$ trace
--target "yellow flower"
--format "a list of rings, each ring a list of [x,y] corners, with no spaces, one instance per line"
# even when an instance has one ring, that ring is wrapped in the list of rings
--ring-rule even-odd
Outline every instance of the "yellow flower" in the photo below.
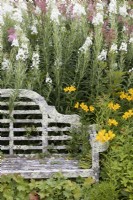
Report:
[[[110,102],[108,105],[109,108],[112,109],[113,109],[113,102]]]
[[[106,133],[104,137],[105,138],[105,142],[109,141],[110,139],[110,137],[108,133]]]
[[[127,98],[127,94],[124,92],[120,92],[120,99],[126,99]]]
[[[111,127],[111,125],[117,126],[118,124],[118,122],[114,119],[110,119],[109,118],[108,123]]]
[[[84,103],[82,102],[80,105],[80,106],[82,109],[83,110],[86,112],[90,111],[89,110],[88,106]]]
[[[89,107],[90,112],[93,112],[95,109],[91,104]]]
[[[72,92],[76,91],[76,87],[74,86],[69,86],[71,87],[66,87],[64,88],[64,92]]]
[[[122,116],[125,120],[133,116],[133,109],[131,109],[129,110],[122,115],[124,116]]]
[[[113,110],[115,111],[120,108],[120,106],[117,102],[116,104],[114,104]]]
[[[133,88],[130,88],[128,91],[128,93],[122,92],[120,92],[120,97],[121,99],[125,99],[129,101],[132,101],[133,99]]]
[[[133,88],[131,88],[128,90],[129,94],[133,95]]]
[[[96,140],[97,141],[104,143],[106,141],[105,136],[106,131],[107,130],[103,129],[101,130],[97,133]]]
[[[119,109],[120,107],[121,106],[117,103],[115,104],[112,103],[114,102],[110,102],[108,105],[109,108],[115,111]]]
[[[109,130],[108,133],[108,135],[110,139],[108,140],[112,140],[115,136],[116,135],[112,132],[114,131]]]
[[[127,95],[126,99],[129,101],[133,100],[132,99],[132,96],[128,95]]]
[[[113,139],[115,136],[116,135],[112,132],[114,131],[109,130],[107,133],[105,129],[103,129],[99,131],[96,137],[96,141],[102,142],[103,143]]]
[[[69,92],[71,92],[76,91],[76,87],[74,86],[70,86],[69,88]]]
[[[64,92],[68,92],[69,91],[69,87],[65,87],[64,90]]]
[[[79,102],[77,102],[74,107],[75,108],[79,108]]]

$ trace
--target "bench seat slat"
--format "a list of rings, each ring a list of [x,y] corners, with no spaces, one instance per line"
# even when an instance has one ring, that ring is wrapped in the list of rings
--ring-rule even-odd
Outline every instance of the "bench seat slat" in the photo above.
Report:
[[[41,170],[37,169],[39,170],[18,170],[14,171],[10,170],[2,170],[2,172],[0,172],[0,175],[5,174],[5,175],[12,174],[19,174],[25,178],[26,179],[36,179],[49,178],[54,174],[60,172],[66,177],[71,178],[75,178],[80,176],[81,177],[94,177],[95,179],[94,170],[90,169],[72,169],[74,170],[70,169],[69,170],[67,169],[62,170],[60,169],[53,169],[48,170],[44,169],[43,170],[39,169]]]
[[[68,155],[61,155],[63,154],[56,156],[52,156],[49,158],[45,157],[43,160],[39,159],[34,159],[34,158],[30,160],[24,157],[20,158],[21,157],[15,158],[6,158],[2,161],[1,166],[1,170],[0,174],[11,174],[13,173],[20,174],[25,178],[34,178],[38,179],[43,178],[48,178],[55,173],[60,172],[61,172],[67,177],[74,177],[72,178],[79,176],[83,177],[94,176],[93,171],[92,169],[83,169],[79,168],[79,165],[77,160],[69,160],[67,156]]]

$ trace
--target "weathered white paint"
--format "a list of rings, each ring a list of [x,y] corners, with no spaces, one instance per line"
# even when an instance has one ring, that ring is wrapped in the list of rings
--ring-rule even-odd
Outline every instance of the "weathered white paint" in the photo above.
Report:
[[[79,116],[75,114],[73,115],[65,115],[58,113],[54,106],[49,106],[43,97],[36,93],[30,90],[21,89],[21,90],[4,89],[0,89],[0,115],[3,115],[2,119],[0,119],[0,141],[2,141],[2,145],[0,147],[1,150],[9,150],[9,155],[3,159],[0,165],[0,174],[20,173],[23,177],[28,178],[48,178],[54,173],[58,172],[62,172],[65,176],[70,177],[75,177],[79,176],[84,177],[92,176],[97,182],[99,179],[99,152],[106,150],[109,146],[100,145],[95,139],[97,133],[95,124],[88,127],[88,136],[90,133],[90,142],[92,149],[92,169],[79,169],[78,161],[74,160],[68,160],[67,155],[61,154],[54,154],[47,158],[46,157],[41,160],[32,158],[32,156],[28,157],[27,154],[24,154],[24,151],[29,150],[41,150],[42,153],[45,153],[49,149],[63,150],[66,149],[66,145],[52,145],[54,146],[49,145],[49,141],[56,142],[69,140],[72,138],[66,134],[66,133],[74,128],[78,130],[81,125]],[[10,99],[14,94],[17,94],[17,99],[13,102],[13,106],[22,106],[20,110],[13,108],[10,112],[10,109],[8,111],[8,104],[10,108]],[[19,144],[18,146],[15,142],[20,142],[22,141],[27,141],[30,143],[26,145]],[[22,155],[16,155],[15,151],[23,149]],[[22,133],[28,133],[28,131],[37,134],[35,135],[26,135]],[[23,117],[28,115],[33,116],[33,119]],[[66,124],[66,127],[60,127],[60,123]],[[36,144],[32,144],[33,141],[39,141],[40,143]],[[30,111],[31,106],[35,106],[38,105],[38,109],[33,107]],[[41,119],[36,117],[38,114],[41,115]],[[2,127],[5,123],[9,127]],[[3,136],[7,132],[10,134],[7,136]],[[29,109],[25,109],[24,106],[29,106]],[[55,135],[48,135],[53,132],[55,132]],[[18,119],[15,118],[16,115],[20,115]],[[4,142],[10,142],[7,144],[3,146]],[[27,100],[23,101],[23,98],[27,98]],[[30,127],[30,125],[34,125],[34,128]],[[5,101],[2,99],[6,97],[7,98]],[[21,134],[16,136],[16,132],[17,133]],[[52,127],[51,123],[55,123]],[[25,125],[29,126],[27,129]],[[38,134],[39,131],[42,134]],[[29,153],[32,155],[32,152]]]

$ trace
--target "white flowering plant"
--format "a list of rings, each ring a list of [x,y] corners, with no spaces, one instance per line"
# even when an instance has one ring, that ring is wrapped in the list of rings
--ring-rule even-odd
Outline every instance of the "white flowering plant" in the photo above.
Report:
[[[0,2],[0,68],[1,72],[0,87],[10,87],[27,88],[36,90],[46,97],[50,101],[54,99],[53,103],[61,110],[64,106],[65,98],[63,94],[63,88],[69,85],[75,85],[79,92],[75,97],[77,100],[83,96],[87,98],[88,93],[91,100],[101,94],[104,93],[112,95],[123,87],[132,87],[133,39],[133,6],[131,1],[110,0],[109,2],[105,0],[89,1],[86,0],[82,1],[75,0],[71,1],[63,0],[29,0],[31,1],[21,0],[17,1],[13,0],[10,1],[7,0]],[[19,77],[23,76],[20,81],[16,78],[21,71]]]

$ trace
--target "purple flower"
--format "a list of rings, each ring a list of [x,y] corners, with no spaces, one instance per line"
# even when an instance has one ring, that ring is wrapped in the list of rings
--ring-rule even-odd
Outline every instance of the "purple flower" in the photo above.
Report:
[[[8,41],[11,42],[17,38],[16,32],[14,28],[10,28],[7,32],[8,32]]]
[[[96,6],[94,2],[92,1],[90,1],[88,5],[88,19],[91,23],[92,22],[93,18],[94,17],[96,13],[96,9],[95,6]]]
[[[46,0],[35,0],[36,7],[37,5],[42,11],[42,12],[46,13],[46,9],[47,5]]]

